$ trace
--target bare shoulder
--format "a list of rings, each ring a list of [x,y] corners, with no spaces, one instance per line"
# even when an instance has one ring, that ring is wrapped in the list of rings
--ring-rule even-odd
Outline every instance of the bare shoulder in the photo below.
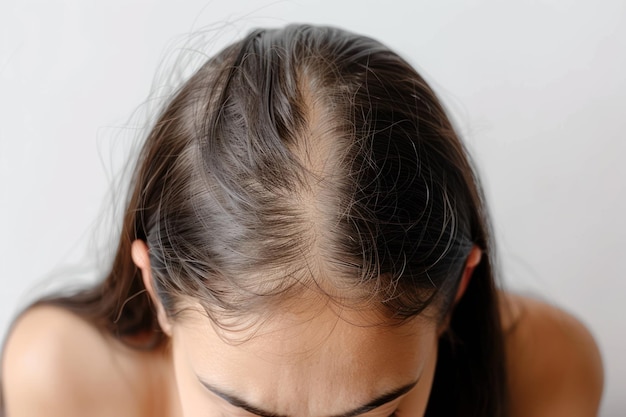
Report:
[[[507,361],[513,416],[556,417],[592,417],[597,416],[603,388],[603,370],[601,358],[596,342],[588,329],[574,316],[554,306],[540,300],[513,294],[501,293],[503,324],[505,331]]]
[[[137,415],[134,411],[135,403],[132,399],[133,385],[124,375],[124,359],[113,350],[111,344],[99,330],[81,318],[59,307],[49,306],[38,306],[27,311],[19,317],[11,331],[4,349],[2,361],[2,373],[6,411],[11,417],[60,416],[68,417],[89,415],[94,416],[127,415]]]

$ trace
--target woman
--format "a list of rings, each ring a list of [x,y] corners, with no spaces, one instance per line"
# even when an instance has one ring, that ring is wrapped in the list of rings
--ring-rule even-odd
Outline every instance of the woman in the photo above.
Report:
[[[377,41],[333,28],[300,25],[277,30],[257,30],[213,57],[187,81],[167,104],[147,138],[139,158],[117,252],[110,271],[102,283],[75,295],[44,298],[26,311],[15,324],[3,353],[4,405],[9,417],[52,416],[339,416],[404,417],[437,416],[596,416],[602,388],[602,368],[595,343],[584,327],[563,312],[538,302],[497,292],[493,272],[493,250],[479,186],[464,149],[435,94],[409,64]]]

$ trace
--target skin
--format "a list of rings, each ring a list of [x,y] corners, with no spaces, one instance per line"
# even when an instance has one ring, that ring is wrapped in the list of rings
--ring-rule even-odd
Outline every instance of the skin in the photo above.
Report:
[[[419,381],[407,394],[384,404],[369,412],[357,414],[370,417],[388,417],[406,396],[421,397],[421,401],[399,416],[422,414],[433,377],[436,358],[436,348],[434,328],[415,323],[411,327],[414,332],[409,333],[407,328],[391,330],[374,327],[361,327],[353,323],[369,326],[363,317],[344,312],[340,318],[333,310],[321,307],[312,315],[281,315],[265,325],[259,334],[242,344],[224,342],[222,331],[215,329],[199,311],[183,325],[174,325],[172,334],[173,362],[184,416],[219,415],[248,416],[253,414],[242,411],[208,389],[207,385],[222,393],[231,393],[257,408],[267,410],[259,415],[300,416],[344,416],[383,395]],[[198,378],[205,380],[204,386]]]
[[[397,397],[371,410],[353,415],[372,417],[418,417],[423,415],[433,379],[436,361],[436,340],[443,329],[419,318],[395,329],[373,326],[371,313],[347,310],[316,299],[275,315],[263,325],[232,333],[212,325],[199,306],[190,303],[188,313],[174,322],[167,317],[152,290],[147,248],[139,241],[133,245],[133,259],[142,271],[146,286],[156,304],[160,326],[171,337],[165,349],[147,352],[130,349],[67,311],[54,307],[39,307],[24,314],[16,324],[6,345],[3,360],[4,396],[9,417],[60,416],[83,416],[88,406],[91,416],[243,417],[259,415],[229,402],[224,396],[234,397],[279,416],[323,417],[344,415],[383,395],[419,380]],[[545,303],[502,293],[503,326],[505,330],[513,416],[588,417],[597,415],[602,389],[602,366],[596,344],[586,328],[571,316]],[[457,301],[462,297],[474,267],[480,261],[480,251],[476,249],[468,258]]]

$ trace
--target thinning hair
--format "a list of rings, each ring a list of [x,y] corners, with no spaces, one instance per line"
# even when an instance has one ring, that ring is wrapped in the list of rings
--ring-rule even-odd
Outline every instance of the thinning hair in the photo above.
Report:
[[[389,326],[422,314],[432,305],[438,323],[451,315],[450,328],[440,341],[438,365],[427,415],[466,416],[506,416],[506,383],[503,345],[492,264],[493,250],[480,185],[465,150],[435,93],[411,65],[380,42],[335,28],[293,24],[282,29],[256,30],[211,58],[168,100],[148,135],[139,157],[116,255],[106,278],[98,285],[74,295],[41,300],[70,308],[120,338],[152,331],[155,347],[163,342],[154,311],[129,250],[135,238],[147,242],[156,291],[168,314],[175,319],[184,300],[197,300],[213,320],[274,312],[306,288],[347,306],[376,310]],[[475,244],[485,253],[460,303],[453,304],[467,255]]]

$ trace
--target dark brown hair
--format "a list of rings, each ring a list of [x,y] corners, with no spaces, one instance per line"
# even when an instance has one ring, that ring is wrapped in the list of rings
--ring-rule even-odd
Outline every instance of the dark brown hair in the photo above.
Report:
[[[493,270],[488,220],[478,182],[464,148],[435,93],[406,61],[377,41],[334,28],[294,24],[282,29],[256,30],[207,61],[174,95],[163,109],[141,150],[125,215],[117,252],[107,276],[101,283],[77,294],[40,300],[69,308],[122,340],[145,332],[155,335],[150,349],[164,342],[139,272],[131,258],[131,242],[140,238],[148,244],[156,291],[170,317],[177,316],[182,298],[199,300],[214,320],[273,310],[303,288],[317,288],[334,301],[378,310],[390,325],[415,317],[433,305],[439,324],[451,314],[450,328],[440,339],[436,376],[427,412],[427,416],[507,416],[503,341]],[[483,256],[460,303],[452,304],[467,257],[474,244],[483,249]]]

